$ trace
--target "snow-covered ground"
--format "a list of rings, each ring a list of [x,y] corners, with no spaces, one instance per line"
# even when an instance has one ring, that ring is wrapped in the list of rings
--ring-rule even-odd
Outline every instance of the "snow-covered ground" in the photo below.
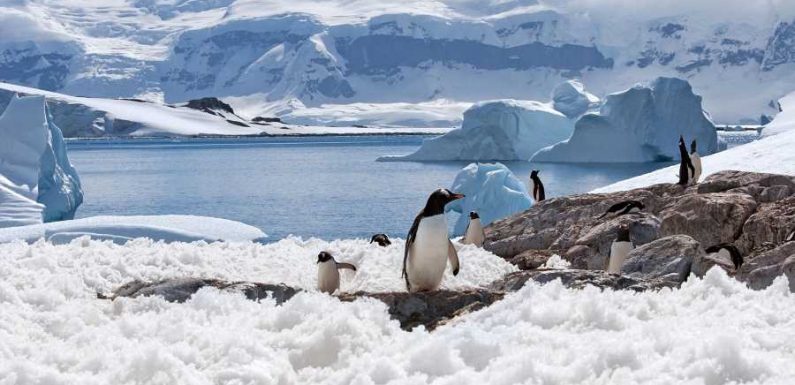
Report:
[[[29,242],[34,242],[42,238],[52,243],[67,243],[76,238],[87,236],[93,239],[107,240],[122,244],[134,238],[148,238],[168,242],[219,241],[248,241],[264,239],[268,236],[258,228],[238,222],[219,218],[185,215],[157,215],[155,216],[99,216],[50,223],[0,228],[0,243],[22,240]]]
[[[693,278],[680,289],[644,293],[565,289],[558,283],[530,285],[486,309],[462,317],[430,333],[420,329],[405,333],[389,316],[383,303],[369,299],[346,304],[317,291],[303,292],[279,307],[267,299],[257,303],[234,294],[204,288],[185,304],[168,303],[159,298],[120,299],[112,303],[95,296],[134,278],[149,279],[177,276],[198,276],[286,283],[309,289],[314,286],[316,252],[325,249],[360,266],[355,276],[343,275],[343,290],[399,290],[402,240],[384,249],[361,240],[329,242],[291,238],[268,245],[249,243],[163,244],[139,239],[124,246],[80,239],[66,245],[10,243],[0,247],[0,383],[163,384],[261,383],[374,384],[400,383],[471,384],[553,383],[558,384],[789,384],[795,377],[795,299],[783,278],[764,291],[752,291],[715,268],[702,280]],[[448,288],[484,284],[511,269],[503,260],[468,245],[460,252],[463,267],[458,277],[445,276]]]

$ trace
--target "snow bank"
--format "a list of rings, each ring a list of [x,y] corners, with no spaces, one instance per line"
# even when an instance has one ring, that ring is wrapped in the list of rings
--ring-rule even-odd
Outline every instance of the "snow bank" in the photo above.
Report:
[[[77,173],[68,160],[66,149],[60,129],[52,123],[43,96],[36,96],[20,98],[14,95],[0,118],[0,175],[4,175],[0,197],[0,215],[8,219],[0,221],[0,227],[38,223],[72,218],[78,206],[82,203],[83,195]]]
[[[268,236],[256,227],[238,222],[219,218],[184,215],[159,215],[157,216],[100,216],[57,222],[0,229],[0,243],[22,240],[32,242],[43,238],[55,244],[67,243],[76,238],[87,236],[93,239],[108,240],[121,244],[135,238],[146,238],[171,242],[216,241],[220,240],[231,241],[245,241],[258,240]]]
[[[422,145],[415,153],[404,156],[391,156],[379,158],[379,160],[406,160],[429,161],[458,160],[528,160],[535,152],[544,147],[556,143],[569,137],[572,131],[572,122],[564,115],[547,104],[534,101],[499,100],[477,103],[464,112],[462,127],[439,137],[425,140]]]
[[[260,383],[375,384],[398,383],[429,384],[455,383],[466,384],[556,383],[561,384],[710,383],[789,383],[795,376],[795,323],[795,298],[782,278],[764,291],[751,291],[715,268],[702,280],[694,278],[681,289],[642,293],[567,289],[554,282],[545,286],[531,285],[484,310],[469,314],[430,333],[420,329],[406,333],[388,316],[385,304],[368,298],[345,304],[330,296],[315,292],[301,293],[280,307],[268,300],[254,302],[233,294],[205,288],[184,304],[168,303],[159,298],[123,298],[113,302],[96,299],[96,291],[104,292],[131,279],[194,275],[232,279],[279,280],[311,289],[316,251],[329,248],[361,264],[356,276],[342,278],[349,290],[400,287],[399,263],[402,241],[384,250],[363,240],[327,242],[292,238],[270,245],[246,244],[162,244],[139,240],[125,246],[79,241],[57,247],[46,243],[0,245],[0,360],[0,381],[15,383]],[[469,282],[481,282],[495,275],[499,259],[473,247],[462,248],[462,270],[458,277],[446,277],[445,282],[455,286],[474,268],[493,271]]]
[[[721,152],[701,158],[702,166],[702,175],[707,176],[713,173],[724,170],[734,170],[795,175],[795,129],[792,129],[795,125],[791,125],[788,129],[784,129],[781,133],[746,144],[740,145]],[[679,165],[675,165],[609,185],[595,190],[592,192],[605,192],[620,191],[662,183],[676,183]]]
[[[507,167],[500,163],[489,164],[481,163],[471,163],[460,171],[456,176],[451,189],[453,191],[465,194],[465,198],[453,202],[447,205],[446,210],[461,213],[454,227],[454,235],[461,235],[465,232],[469,222],[469,212],[477,211],[484,227],[494,221],[528,209],[531,205],[531,199],[525,186]]]
[[[598,97],[585,91],[584,86],[579,82],[574,80],[570,80],[557,85],[553,91],[552,99],[554,108],[570,118],[577,118],[592,108],[597,107],[600,101]]]
[[[648,87],[639,85],[623,92],[609,95],[597,114],[587,114],[576,122],[574,132],[569,140],[541,150],[531,160],[539,162],[573,162],[632,163],[677,160],[678,156],[677,140],[681,134],[688,144],[696,138],[700,154],[712,154],[718,151],[718,141],[715,127],[702,109],[700,96],[694,94],[688,82],[680,79],[660,77]]]
[[[795,129],[795,91],[778,100],[782,111],[776,115],[774,119],[762,129],[761,136],[771,136],[790,130]]]

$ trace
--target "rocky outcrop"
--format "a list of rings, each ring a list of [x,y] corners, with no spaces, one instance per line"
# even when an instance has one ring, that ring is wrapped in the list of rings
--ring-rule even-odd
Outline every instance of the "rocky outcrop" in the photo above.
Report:
[[[489,285],[488,289],[507,292],[517,291],[531,281],[543,284],[559,280],[566,288],[581,289],[587,286],[593,286],[604,289],[642,291],[655,290],[665,287],[672,287],[676,285],[663,280],[633,277],[622,275],[609,274],[603,271],[593,270],[567,269],[547,269],[545,270],[526,270],[511,273]]]
[[[675,184],[661,184],[633,190],[613,193],[576,195],[546,200],[521,213],[494,223],[486,229],[485,248],[525,269],[534,269],[541,265],[533,261],[545,255],[557,253],[578,269],[600,270],[604,268],[616,230],[622,224],[629,224],[632,242],[637,246],[625,263],[622,273],[634,278],[659,279],[680,284],[691,272],[701,276],[710,268],[717,266],[733,274],[735,266],[715,255],[705,255],[704,248],[723,242],[735,244],[747,262],[736,276],[754,287],[763,287],[771,282],[773,277],[787,274],[789,253],[782,245],[785,238],[795,227],[795,177],[782,175],[734,171],[724,171],[709,176],[699,185],[686,188]],[[598,219],[610,205],[626,200],[639,200],[646,206],[644,212],[615,217],[611,215]]]

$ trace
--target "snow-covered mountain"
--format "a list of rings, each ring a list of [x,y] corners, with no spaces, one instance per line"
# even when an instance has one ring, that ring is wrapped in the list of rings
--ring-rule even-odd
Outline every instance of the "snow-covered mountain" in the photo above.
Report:
[[[305,122],[321,121],[361,103],[388,111],[406,103],[450,102],[438,104],[445,111],[462,111],[448,106],[496,98],[547,99],[555,85],[568,78],[578,78],[598,96],[661,76],[685,77],[704,98],[705,107],[718,122],[757,121],[762,114],[773,115],[779,111],[775,101],[795,88],[795,5],[787,1],[773,0],[764,2],[663,0],[652,3],[621,0],[407,0],[393,3],[373,0],[333,0],[320,2],[305,0],[118,0],[95,2],[80,0],[13,0],[0,7],[0,80],[77,95],[112,97],[135,97],[176,102],[210,96],[222,98],[250,117],[271,113]],[[390,124],[419,124],[415,116],[405,122],[392,120]],[[437,124],[447,121],[433,114],[419,115],[432,117]]]

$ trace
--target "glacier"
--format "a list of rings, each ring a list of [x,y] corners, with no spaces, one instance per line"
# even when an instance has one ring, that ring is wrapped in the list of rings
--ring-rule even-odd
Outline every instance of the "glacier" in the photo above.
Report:
[[[25,213],[14,220],[1,221],[5,226],[65,220],[73,218],[78,206],[82,203],[83,193],[77,172],[69,161],[63,137],[60,130],[52,121],[44,97],[40,96],[21,97],[13,96],[0,119],[0,167],[0,175],[3,175],[3,197],[0,201],[0,215],[5,216],[11,213]]]
[[[566,139],[571,135],[574,123],[562,113],[554,109],[550,104],[533,101],[497,100],[477,103],[465,111],[462,126],[438,137],[424,140],[420,148],[411,154],[403,156],[385,156],[378,159],[383,161],[402,160],[411,161],[484,160],[528,160],[539,149]]]
[[[712,154],[720,150],[715,126],[702,108],[701,97],[693,93],[690,83],[682,79],[659,77],[648,86],[638,85],[625,91],[609,95],[597,114],[586,114],[575,123],[574,131],[570,139],[538,151],[531,159],[536,162],[617,163],[632,163],[678,160],[677,141],[681,134],[688,145],[693,139],[697,140],[699,153],[705,155]]]
[[[552,94],[553,108],[572,119],[579,117],[589,110],[599,106],[600,99],[594,95],[586,91],[582,83],[575,80],[569,80],[556,86]]]
[[[450,190],[466,195],[463,199],[452,202],[446,206],[446,210],[456,212],[460,214],[454,226],[454,235],[463,235],[469,223],[469,212],[477,211],[484,227],[494,221],[528,209],[532,203],[526,187],[506,166],[500,163],[471,163],[460,171],[456,176]]]

